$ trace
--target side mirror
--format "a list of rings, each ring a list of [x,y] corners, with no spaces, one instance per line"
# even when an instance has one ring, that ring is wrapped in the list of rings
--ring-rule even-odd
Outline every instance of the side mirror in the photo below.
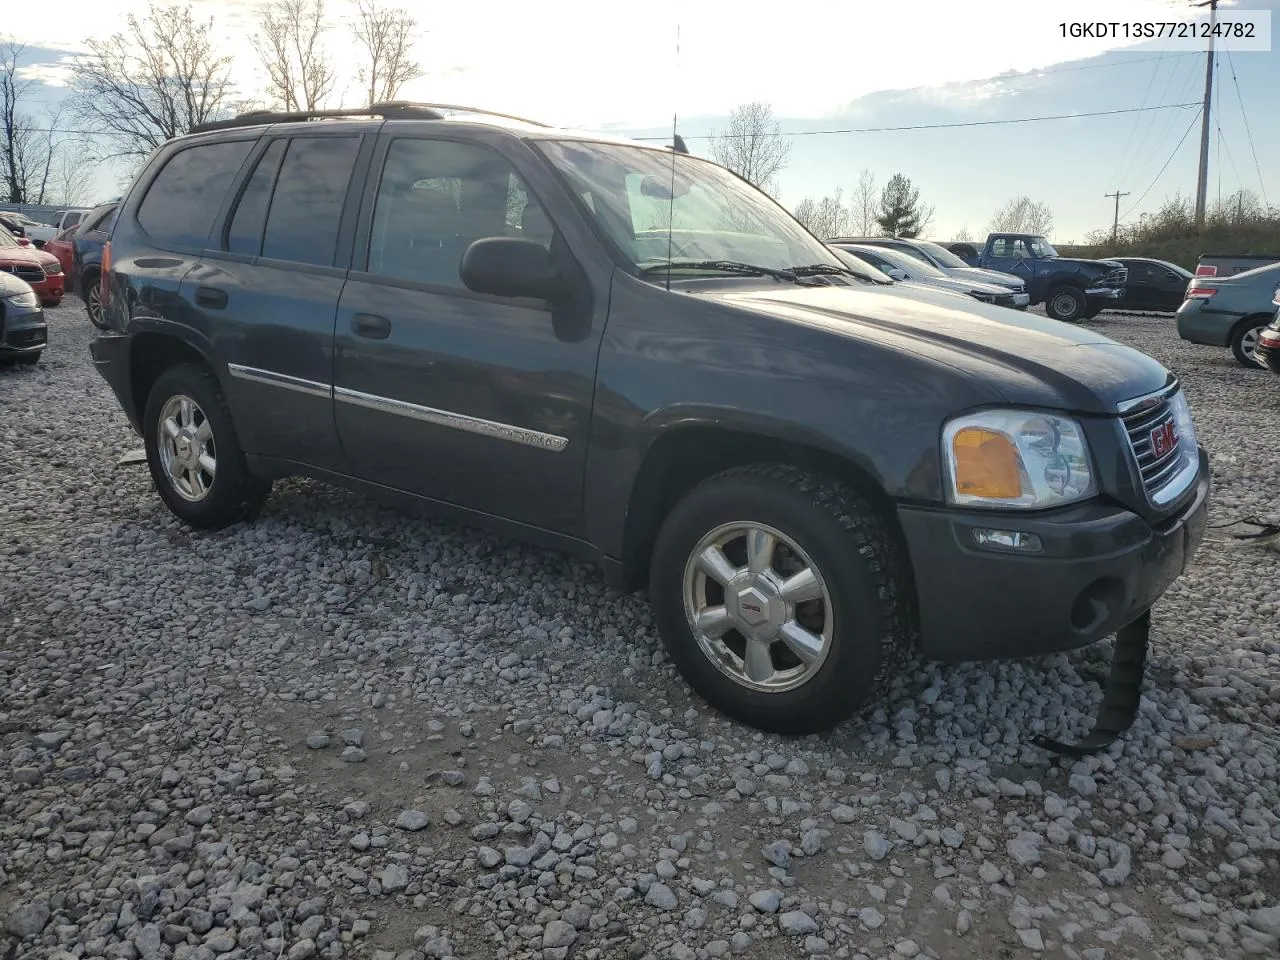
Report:
[[[26,247],[31,247],[31,240],[24,236],[20,236],[15,238],[16,242],[21,246]]]
[[[894,267],[887,270],[887,275],[892,279],[896,281],[904,281],[908,279],[908,275],[906,271],[900,268]]]
[[[466,287],[474,292],[506,297],[529,297],[546,300],[557,300],[565,290],[564,279],[552,262],[547,248],[534,241],[516,238],[492,237],[474,241],[465,251],[460,264],[459,275]]]

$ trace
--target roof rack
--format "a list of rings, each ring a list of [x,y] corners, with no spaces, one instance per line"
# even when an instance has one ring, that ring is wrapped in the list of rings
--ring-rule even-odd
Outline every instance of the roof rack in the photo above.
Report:
[[[423,103],[404,101],[389,101],[358,108],[326,109],[290,112],[266,110],[252,111],[224,120],[195,125],[190,129],[189,133],[200,133],[223,129],[279,123],[305,122],[327,119],[378,117],[387,120],[442,120],[447,118],[443,111],[452,111],[501,118],[546,128],[547,124],[512,115],[484,109],[451,104]]]

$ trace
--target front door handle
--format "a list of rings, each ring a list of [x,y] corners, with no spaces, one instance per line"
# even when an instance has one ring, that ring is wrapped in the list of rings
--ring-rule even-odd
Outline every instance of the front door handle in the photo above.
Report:
[[[355,314],[351,321],[351,328],[354,333],[359,336],[376,339],[384,339],[389,336],[391,329],[391,322],[384,317],[368,314]]]
[[[225,291],[209,287],[198,287],[195,296],[196,304],[209,309],[224,309],[228,302],[228,297]]]

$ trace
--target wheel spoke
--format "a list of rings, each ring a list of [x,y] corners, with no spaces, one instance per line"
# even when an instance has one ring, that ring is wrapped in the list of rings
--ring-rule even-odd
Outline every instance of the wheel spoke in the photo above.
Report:
[[[779,589],[780,596],[787,602],[794,604],[823,598],[822,585],[811,568],[806,568],[784,580]]]
[[[746,644],[744,666],[748,678],[754,683],[765,683],[774,675],[774,669],[771,657],[769,644],[765,642],[752,640]]]
[[[695,629],[709,638],[719,638],[733,625],[728,610],[722,605],[717,605],[704,608],[696,614],[694,625]]]
[[[773,534],[757,528],[752,528],[747,535],[748,569],[755,574],[771,569],[777,540]]]
[[[175,454],[171,454],[171,458],[168,465],[168,470],[171,477],[178,479],[183,476],[185,469],[182,462]]]
[[[728,560],[720,548],[714,545],[708,547],[699,555],[697,565],[701,571],[723,586],[728,584],[738,571]]]
[[[171,438],[176,438],[182,430],[176,419],[171,417],[164,420],[163,427],[166,434]]]
[[[183,398],[180,403],[180,419],[182,427],[193,427],[195,418],[195,406],[193,402],[187,398]]]
[[[196,440],[202,444],[207,444],[212,437],[212,430],[208,420],[206,419],[201,422],[196,431],[195,436]]]
[[[201,469],[210,476],[214,475],[216,468],[216,459],[207,453],[200,455],[198,462]]]
[[[816,661],[822,652],[823,639],[803,627],[793,620],[786,623],[780,628],[778,637],[801,661],[807,665]]]

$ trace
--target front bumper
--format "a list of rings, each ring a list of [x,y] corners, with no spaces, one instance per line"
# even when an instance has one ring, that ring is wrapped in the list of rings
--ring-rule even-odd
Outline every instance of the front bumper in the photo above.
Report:
[[[1122,299],[1124,291],[1123,288],[1104,287],[1094,287],[1085,290],[1086,296],[1091,299],[1098,299],[1117,300]]]
[[[1210,488],[1209,460],[1201,447],[1200,472],[1194,497],[1174,516],[1153,527],[1145,519],[1120,506],[1096,501],[1038,517],[940,508],[898,507],[915,579],[922,651],[930,659],[949,662],[1034,656],[1082,647],[1112,634],[1146,612],[1183,571],[1203,539]],[[1032,555],[978,548],[971,532],[980,527],[1033,533],[1042,541],[1042,552]]]
[[[1013,306],[1017,309],[1025,309],[1030,303],[1030,295],[1024,292],[1022,293],[1013,293]]]
[[[100,332],[90,343],[90,353],[95,368],[111,388],[135,433],[141,436],[140,415],[134,402],[130,376],[130,337],[117,333]]]
[[[1280,318],[1270,326],[1263,330],[1254,349],[1254,357],[1257,363],[1275,373],[1280,374]]]
[[[43,281],[30,283],[31,287],[44,305],[57,305],[65,295],[65,283],[64,274],[47,275]]]
[[[47,346],[47,326],[42,309],[36,307],[24,309],[20,312],[10,309],[4,316],[0,316],[0,357],[7,358],[40,353]]]

